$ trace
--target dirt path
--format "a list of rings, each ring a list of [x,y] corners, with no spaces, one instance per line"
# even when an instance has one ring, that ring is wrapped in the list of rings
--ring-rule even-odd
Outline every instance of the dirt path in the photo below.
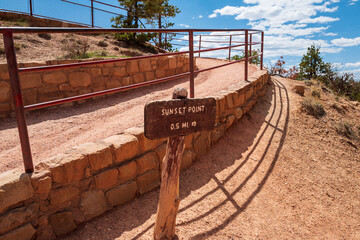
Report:
[[[27,117],[28,128],[34,164],[36,164],[48,158],[64,152],[70,149],[74,146],[87,142],[95,142],[106,138],[133,126],[143,124],[143,110],[146,103],[152,100],[167,100],[171,99],[173,89],[176,87],[183,87],[188,88],[189,84],[188,78],[184,78],[175,81],[147,87],[117,94],[117,95],[103,99],[89,102],[79,106],[53,109],[48,109],[30,112]],[[226,67],[199,74],[195,79],[195,97],[205,97],[216,93],[239,81],[243,81],[243,64],[234,64]],[[19,139],[15,119],[0,119],[0,172],[15,168],[23,168],[22,158]],[[200,70],[225,63],[220,60],[208,59],[197,59],[197,65]],[[249,75],[257,69],[251,65]]]
[[[180,190],[181,200],[177,222],[176,231],[179,239],[352,239],[360,239],[360,186],[360,145],[358,140],[352,140],[352,145],[348,143],[327,125],[332,115],[330,113],[320,121],[299,111],[301,97],[290,90],[295,82],[279,79],[273,79],[272,83],[267,86],[267,94],[259,100],[250,112],[231,128],[219,142],[204,156],[180,175]],[[159,190],[157,189],[138,198],[131,202],[82,225],[79,229],[63,238],[68,240],[83,239],[152,239]]]

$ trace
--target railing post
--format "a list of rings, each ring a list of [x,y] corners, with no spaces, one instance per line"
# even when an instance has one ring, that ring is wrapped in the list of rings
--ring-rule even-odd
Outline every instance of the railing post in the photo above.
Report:
[[[252,56],[252,33],[248,34],[250,35],[249,50],[249,54],[251,58]],[[249,61],[251,64],[252,59],[250,59]]]
[[[164,48],[166,52],[167,49],[167,31],[165,34],[165,45]]]
[[[193,30],[189,30],[189,62],[190,80],[190,98],[194,98],[194,54],[193,37]]]
[[[264,53],[263,55],[264,47],[264,32],[262,32],[261,35],[261,63],[260,68],[262,71],[263,67],[263,61]]]
[[[248,54],[248,30],[245,30],[245,68],[244,66],[245,70],[244,68],[245,77],[244,75],[245,81],[248,81],[248,59],[249,61]]]
[[[232,39],[232,35],[230,35],[229,44],[229,48],[230,46],[229,51],[229,60],[231,60],[231,51]]]
[[[200,35],[199,40],[199,51],[200,51],[202,50],[201,49],[201,41],[202,35]],[[200,52],[199,53],[198,57],[200,57],[201,52],[200,54]]]
[[[94,27],[94,8],[93,3],[94,5],[93,0],[91,0],[91,24],[93,29]]]
[[[8,31],[3,34],[4,40],[4,44],[6,55],[11,88],[13,100],[15,108],[16,119],[18,127],[19,134],[22,152],[25,169],[25,172],[30,173],[34,171],[31,152],[27,127],[21,90],[17,63],[14,44],[12,32]]]
[[[32,1],[33,0],[29,0],[30,8],[30,16],[33,16]]]

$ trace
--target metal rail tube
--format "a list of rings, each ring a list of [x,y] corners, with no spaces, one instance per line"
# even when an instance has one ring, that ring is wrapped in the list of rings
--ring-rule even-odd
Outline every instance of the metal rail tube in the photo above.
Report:
[[[249,31],[245,30],[245,60],[246,58],[245,62],[245,66],[244,73],[245,73],[244,80],[247,81],[248,81],[248,60],[249,62],[248,55],[248,32]]]
[[[229,46],[216,48],[208,48],[204,50],[202,50],[199,52],[206,52],[211,51],[222,50],[236,47],[245,46],[245,44],[241,44],[239,45],[234,45],[230,47]],[[199,51],[199,50],[195,50],[197,51],[194,51],[194,53],[198,53]]]
[[[249,48],[250,56],[251,58],[252,50],[252,34],[248,34],[250,35],[250,39]]]
[[[198,57],[200,57],[201,51],[200,53],[201,49],[201,41],[202,35],[200,35],[199,40],[199,53]]]
[[[94,5],[92,4],[94,4],[93,1],[94,0],[91,0],[91,24],[93,29],[94,27]]]
[[[30,14],[30,16],[33,16],[33,11],[32,4],[32,0],[29,0]]]
[[[124,91],[144,86],[146,86],[154,84],[172,80],[177,79],[183,77],[189,76],[191,74],[188,72],[172,76],[154,80],[136,84],[110,89],[92,93],[85,94],[67,98],[50,101],[26,106],[25,107],[26,110],[33,110],[48,107],[57,105],[70,102],[81,100],[113,93]]]
[[[0,27],[0,32],[8,31],[12,31],[14,33],[119,33],[142,32],[152,32],[156,33],[175,32],[187,32],[191,31],[196,32],[214,32],[237,31],[250,31],[247,29],[146,29],[126,28],[122,29],[106,28],[97,29],[81,28],[70,28],[48,27]],[[218,35],[213,35],[216,36]]]
[[[208,68],[195,71],[195,73],[199,73],[211,70],[222,67],[226,66],[240,62],[245,61],[245,59],[239,59],[241,60],[232,61],[228,63],[212,67]]]
[[[189,62],[190,80],[190,98],[194,98],[195,94],[194,96],[194,54],[193,37],[193,31],[191,30],[189,30]]]
[[[128,9],[117,6],[102,2],[96,0],[92,0],[95,2],[103,5],[109,6],[114,8],[123,9],[121,10],[126,10]]]
[[[261,35],[261,61],[260,68],[262,71],[263,67],[263,62],[264,54],[263,56],[264,46],[264,32],[262,32]]]
[[[30,173],[34,171],[33,165],[30,145],[26,121],[22,96],[21,92],[20,81],[18,71],[16,56],[13,38],[11,31],[3,33],[4,43],[8,67],[8,70],[10,78],[10,82],[13,100],[15,108],[16,119],[19,133],[21,147],[25,170],[25,172]]]
[[[230,46],[229,51],[229,56],[228,58],[230,61],[231,57],[231,49],[232,41],[232,37],[230,34],[229,43],[229,48]]]
[[[65,64],[56,65],[48,66],[30,67],[26,68],[21,68],[20,67],[19,72],[23,73],[30,72],[38,72],[42,71],[55,70],[69,68],[79,67],[91,65],[102,64],[119,62],[123,61],[136,60],[142,59],[159,57],[177,55],[190,53],[187,51],[185,52],[177,52],[160,54],[144,56],[140,56],[136,57],[128,58],[115,59],[107,60],[92,61],[86,62],[77,63]]]

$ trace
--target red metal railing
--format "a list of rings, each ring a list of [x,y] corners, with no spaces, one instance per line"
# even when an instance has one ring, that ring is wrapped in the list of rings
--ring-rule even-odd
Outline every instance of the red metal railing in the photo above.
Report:
[[[16,119],[18,127],[23,158],[26,172],[30,173],[34,171],[25,115],[25,110],[32,110],[56,105],[80,100],[108,94],[127,90],[148,85],[167,81],[189,76],[190,94],[191,99],[195,97],[194,84],[194,77],[196,73],[207,71],[243,61],[245,64],[244,78],[247,82],[248,76],[248,64],[251,59],[257,57],[261,58],[260,68],[263,69],[263,49],[264,33],[258,30],[244,29],[232,29],[228,30],[214,29],[120,29],[99,29],[77,28],[24,28],[20,27],[8,28],[0,27],[0,31],[3,35],[11,88],[15,109]],[[25,33],[23,34],[39,33],[131,33],[135,32],[172,33],[182,34],[187,33],[188,39],[188,50],[184,51],[135,57],[104,60],[67,64],[22,68],[18,68],[14,44],[13,34]],[[189,54],[189,72],[140,83],[77,96],[40,103],[24,106],[20,87],[19,74],[29,72],[46,71],[50,70],[70,68],[82,66],[117,62],[167,56],[179,55],[180,54]],[[245,39],[244,43],[235,45],[223,46],[223,47],[194,50],[194,32],[226,32],[224,31],[239,32],[243,32]],[[198,53],[230,49],[244,46],[244,50],[245,55],[244,59],[233,61],[217,66],[195,71],[194,68],[194,54]],[[248,52],[254,44],[261,44],[261,51],[256,55],[249,57]],[[248,38],[254,34],[261,34],[261,42],[252,42],[252,37]]]

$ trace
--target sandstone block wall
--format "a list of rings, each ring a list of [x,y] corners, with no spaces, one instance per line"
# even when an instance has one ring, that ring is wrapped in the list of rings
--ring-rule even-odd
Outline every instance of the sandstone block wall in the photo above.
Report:
[[[102,214],[116,206],[121,205],[159,186],[161,162],[165,154],[166,144],[166,139],[150,140],[144,137],[143,126],[129,128],[121,134],[112,136],[94,143],[87,143],[74,147],[71,151],[56,156],[37,165],[33,174],[24,174],[15,171],[11,171],[0,174],[0,239],[31,239],[35,236],[39,239],[52,239],[75,229],[80,224]],[[211,146],[221,138],[229,127],[251,109],[257,98],[265,93],[264,86],[269,78],[267,71],[258,71],[246,82],[241,82],[215,95],[216,103],[216,126],[213,131],[196,133],[186,136],[185,142],[186,146],[182,161],[182,169],[188,167],[198,158],[207,152]]]
[[[114,63],[100,64],[74,68],[20,74],[20,81],[24,103],[26,105],[49,101],[104,90],[157,79],[182,73],[189,71],[189,60],[188,56],[182,55],[177,55],[173,56],[165,56],[148,59],[134,60],[128,60]],[[7,66],[7,64],[0,64],[0,117],[9,116],[14,109],[11,93],[9,76]],[[26,67],[44,66],[71,63],[88,61],[90,60],[52,60],[44,62],[19,63],[19,68]],[[84,101],[78,101],[79,104]]]

